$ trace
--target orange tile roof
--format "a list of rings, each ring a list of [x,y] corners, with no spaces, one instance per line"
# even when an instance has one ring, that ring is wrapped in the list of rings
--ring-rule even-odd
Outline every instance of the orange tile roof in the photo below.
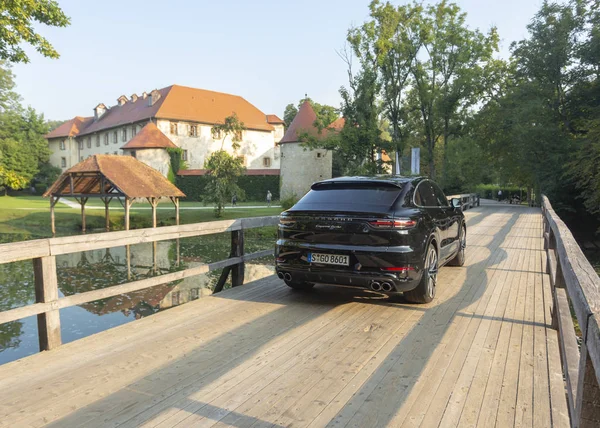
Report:
[[[131,140],[121,147],[121,149],[140,149],[163,148],[178,148],[164,133],[162,133],[154,123],[150,122],[142,128],[142,130],[134,136]]]
[[[274,114],[268,114],[267,117],[267,122],[271,124],[285,124],[285,122],[276,115]]]
[[[317,117],[311,105],[307,100],[300,107],[298,112],[279,143],[299,142],[299,135],[306,133],[310,136],[320,138],[323,134],[319,133],[318,128],[314,126],[314,122],[316,121]]]
[[[67,121],[44,136],[47,139],[65,137],[71,137],[76,136],[84,129],[86,128],[93,119],[93,117],[83,117],[77,116],[72,119]]]
[[[267,121],[265,114],[242,97],[224,93],[175,85],[172,85],[155,116],[159,118],[181,120],[195,121],[210,124],[222,123],[226,117],[236,113],[247,129],[270,131],[274,129]]]
[[[69,177],[70,173],[79,173],[83,172],[98,173],[104,177],[124,194],[131,198],[162,197],[186,197],[182,192],[159,172],[131,156],[107,155],[93,155],[64,172],[44,194],[44,198],[53,195],[86,194],[90,195],[103,193],[98,175],[89,175],[77,181],[73,192],[70,191],[70,182]]]
[[[107,109],[105,113],[98,119],[77,117],[66,123],[80,122],[72,134],[68,135],[71,130],[70,125],[65,124],[48,134],[45,138],[54,138],[64,136],[70,136],[85,135],[112,128],[155,118],[188,121],[209,124],[222,123],[226,117],[231,115],[235,112],[247,129],[266,131],[274,131],[273,126],[269,123],[266,115],[256,107],[240,96],[177,85],[173,85],[157,90],[160,96],[154,105],[150,105],[151,94],[144,99],[141,95],[134,101],[130,100],[121,105],[118,104]],[[283,122],[273,114],[268,116],[273,116]]]
[[[338,131],[342,129],[345,125],[345,118],[341,117],[331,123],[328,127],[328,129],[330,129]]]

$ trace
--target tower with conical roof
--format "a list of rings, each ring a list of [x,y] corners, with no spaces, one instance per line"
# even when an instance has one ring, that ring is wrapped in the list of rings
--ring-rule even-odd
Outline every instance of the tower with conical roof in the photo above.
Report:
[[[320,131],[314,124],[317,117],[310,103],[305,100],[280,142],[281,157],[280,164],[280,181],[281,185],[280,194],[282,199],[291,197],[300,198],[310,190],[310,186],[317,181],[332,178],[332,153],[324,149],[306,149],[302,144],[301,137],[306,134],[319,139],[326,137],[326,130]]]

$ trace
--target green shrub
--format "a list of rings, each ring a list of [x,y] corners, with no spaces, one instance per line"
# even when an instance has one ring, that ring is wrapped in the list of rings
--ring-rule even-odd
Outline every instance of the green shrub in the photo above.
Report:
[[[281,205],[283,210],[288,210],[298,202],[298,199],[294,193],[293,195],[281,200]]]
[[[242,176],[238,181],[238,186],[245,192],[245,200],[254,201],[266,201],[267,190],[271,191],[273,200],[279,200],[279,176]],[[204,191],[205,187],[208,182],[208,177],[204,176],[178,176],[176,184],[179,189],[186,194],[186,200],[191,201],[203,201],[201,196]],[[238,197],[238,202],[243,200]]]

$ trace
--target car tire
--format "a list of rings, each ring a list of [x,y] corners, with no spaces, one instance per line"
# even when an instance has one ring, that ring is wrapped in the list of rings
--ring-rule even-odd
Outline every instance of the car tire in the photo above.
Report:
[[[286,285],[295,290],[300,290],[305,291],[309,290],[313,288],[315,284],[313,283],[304,282],[300,281],[283,281],[287,284]]]
[[[466,228],[463,223],[459,236],[459,250],[453,259],[448,262],[448,266],[463,266],[465,262],[466,254],[465,256],[466,248]]]
[[[430,243],[427,250],[422,277],[417,287],[412,290],[404,292],[404,295],[407,300],[413,303],[430,303],[434,298],[436,289],[437,273],[439,264],[437,252],[434,245]]]

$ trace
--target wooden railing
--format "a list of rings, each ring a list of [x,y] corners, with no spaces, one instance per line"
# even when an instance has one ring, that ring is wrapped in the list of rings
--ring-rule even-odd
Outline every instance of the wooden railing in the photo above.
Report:
[[[459,194],[447,196],[448,201],[453,198],[457,198],[461,199],[461,204],[463,211],[480,205],[480,199],[478,195],[474,193],[468,194]]]
[[[542,194],[542,209],[544,220],[544,244],[547,255],[547,270],[550,277],[553,299],[552,319],[554,327],[558,329],[559,343],[572,427],[600,427],[600,390],[598,386],[600,378],[600,279],[582,252],[568,228],[554,211],[547,197]],[[569,301],[576,317],[582,335],[580,349],[578,342],[571,313]]]
[[[18,320],[28,316],[37,315],[40,350],[49,350],[61,345],[61,334],[59,310],[65,308],[148,288],[223,268],[225,268],[214,291],[218,293],[223,287],[230,271],[232,275],[232,286],[243,285],[244,271],[244,262],[273,254],[273,248],[249,254],[244,253],[244,230],[274,225],[278,224],[278,216],[218,221],[193,224],[65,237],[44,239],[4,244],[0,244],[0,264],[32,259],[35,279],[35,303],[29,305],[0,312],[0,324]],[[228,259],[158,276],[59,298],[56,265],[56,256],[65,254],[144,243],[214,234],[231,231],[231,253]]]

